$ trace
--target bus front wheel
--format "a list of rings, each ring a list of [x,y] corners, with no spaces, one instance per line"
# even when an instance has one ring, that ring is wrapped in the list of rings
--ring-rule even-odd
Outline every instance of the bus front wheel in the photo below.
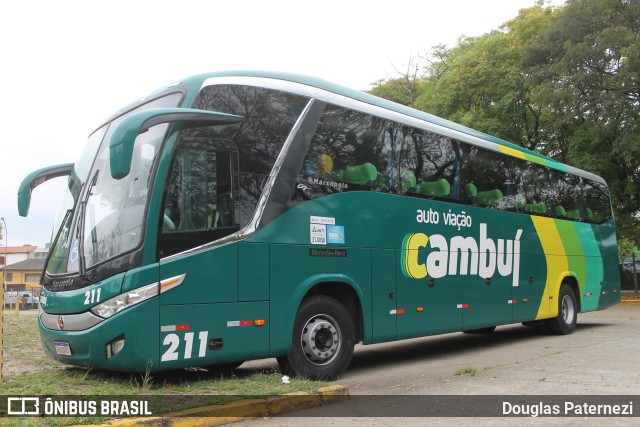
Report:
[[[285,373],[312,379],[327,380],[335,380],[347,367],[351,360],[355,343],[355,332],[351,317],[343,305],[335,299],[324,295],[316,295],[304,300],[297,313],[294,323],[292,347],[290,352],[284,357],[277,359],[280,366]]]
[[[567,335],[572,333],[576,329],[578,305],[575,294],[569,285],[563,284],[560,290],[558,305],[558,313],[557,317],[547,320],[546,325],[551,333],[557,335]]]

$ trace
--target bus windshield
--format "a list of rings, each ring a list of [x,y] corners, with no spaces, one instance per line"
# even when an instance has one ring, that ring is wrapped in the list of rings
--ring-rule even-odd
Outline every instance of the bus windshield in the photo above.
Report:
[[[51,254],[45,271],[50,274],[59,274],[67,272],[74,272],[67,270],[67,259],[69,255],[71,228],[73,217],[71,214],[75,206],[100,144],[104,136],[107,127],[106,125],[95,131],[90,137],[79,159],[74,165],[73,171],[69,178],[67,188],[61,200],[59,208],[54,224],[54,234],[52,235],[51,250]]]
[[[52,253],[46,269],[47,273],[53,275],[79,272],[82,268],[89,268],[136,248],[142,240],[142,229],[146,215],[145,210],[153,166],[168,124],[162,124],[153,127],[138,137],[135,144],[132,162],[132,173],[119,181],[111,177],[109,166],[109,136],[120,122],[131,113],[152,108],[176,107],[182,98],[182,93],[175,93],[143,105],[97,130],[91,135],[81,158],[74,166],[74,171],[69,179],[69,194],[65,195],[58,214],[59,230],[52,243]]]

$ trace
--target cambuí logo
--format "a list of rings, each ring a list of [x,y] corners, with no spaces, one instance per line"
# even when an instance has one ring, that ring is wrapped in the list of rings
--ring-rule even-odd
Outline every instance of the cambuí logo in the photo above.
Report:
[[[409,233],[403,238],[401,254],[401,269],[406,278],[421,279],[426,277],[439,278],[449,275],[478,275],[484,278],[492,277],[496,271],[502,276],[513,275],[513,286],[518,286],[520,261],[520,240],[523,230],[518,228],[514,239],[498,239],[497,242],[488,237],[487,224],[480,223],[479,243],[474,237],[453,236],[449,241],[443,235],[437,234],[429,236],[423,233]],[[426,258],[420,259],[421,248],[426,250]]]

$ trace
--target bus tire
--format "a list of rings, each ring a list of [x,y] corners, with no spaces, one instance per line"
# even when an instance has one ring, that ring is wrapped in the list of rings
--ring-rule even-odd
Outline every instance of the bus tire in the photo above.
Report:
[[[554,318],[548,319],[545,323],[551,333],[557,335],[567,335],[573,333],[576,327],[578,306],[575,294],[569,285],[563,284],[560,289],[558,305],[558,315]]]
[[[342,304],[335,299],[324,295],[314,295],[303,301],[296,315],[293,331],[291,351],[285,356],[277,359],[281,368],[284,373],[312,379],[331,381],[337,379],[350,363],[355,343],[355,334],[353,322],[350,315]]]

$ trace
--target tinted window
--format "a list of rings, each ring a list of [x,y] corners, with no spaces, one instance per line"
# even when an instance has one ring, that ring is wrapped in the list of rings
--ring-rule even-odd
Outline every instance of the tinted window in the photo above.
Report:
[[[610,203],[606,187],[602,184],[585,179],[583,182],[583,194],[585,205],[586,220],[590,222],[600,223],[609,219],[611,215]]]
[[[393,178],[389,157],[392,132],[389,132],[390,123],[382,119],[366,114],[329,105],[327,106],[317,127],[301,169],[299,179],[307,188],[303,193],[302,198],[315,198],[341,191],[366,190],[393,191],[397,185]]]
[[[548,173],[548,169],[534,163],[512,159],[511,161],[514,172],[517,176],[518,187],[516,201],[518,211],[530,214],[546,215],[550,214],[552,207],[552,200],[551,189],[549,185]]]
[[[279,91],[256,87],[233,85],[218,85],[203,88],[194,103],[194,108],[223,112],[243,116],[244,120],[238,124],[218,127],[198,128],[183,132],[186,137],[201,137],[228,140],[233,142],[238,152],[238,180],[239,190],[236,202],[237,220],[242,227],[252,218],[259,198],[266,180],[285,141],[297,119],[308,102],[308,98]]]
[[[328,105],[325,110],[310,145],[298,178],[301,190],[294,196],[294,200],[306,200],[343,191],[379,191],[421,197],[460,201],[483,207],[581,221],[601,222],[609,218],[610,204],[605,186],[586,180],[581,194],[580,178],[502,153],[453,140],[446,136],[396,123],[370,115],[336,106]]]
[[[579,220],[582,218],[580,207],[580,191],[579,178],[559,171],[552,170],[550,175],[551,177],[551,185],[553,192],[553,201],[555,208],[555,213],[556,217],[564,219]]]
[[[235,193],[233,184],[237,179],[237,156],[234,146],[229,141],[200,138],[183,138],[175,153],[170,176],[165,189],[165,199],[161,222],[161,234],[159,240],[159,253],[160,257],[172,254],[216,240],[238,231],[240,227],[236,220],[236,214],[233,202]]]
[[[460,186],[456,178],[459,164],[451,139],[430,132],[412,128],[367,114],[329,105],[325,110],[310,145],[298,179],[307,188],[297,196],[305,200],[343,191],[377,191],[427,197],[460,199]]]
[[[427,131],[402,127],[397,139],[397,146],[399,151],[402,188],[405,193],[423,197],[430,197],[459,200],[461,195],[459,180],[457,181],[459,161],[454,149],[453,143],[450,138]]]
[[[466,184],[467,199],[470,204],[497,209],[514,210],[516,205],[517,183],[516,173],[509,166],[509,158],[499,153],[466,144],[461,144],[461,149],[463,161],[463,174]]]

